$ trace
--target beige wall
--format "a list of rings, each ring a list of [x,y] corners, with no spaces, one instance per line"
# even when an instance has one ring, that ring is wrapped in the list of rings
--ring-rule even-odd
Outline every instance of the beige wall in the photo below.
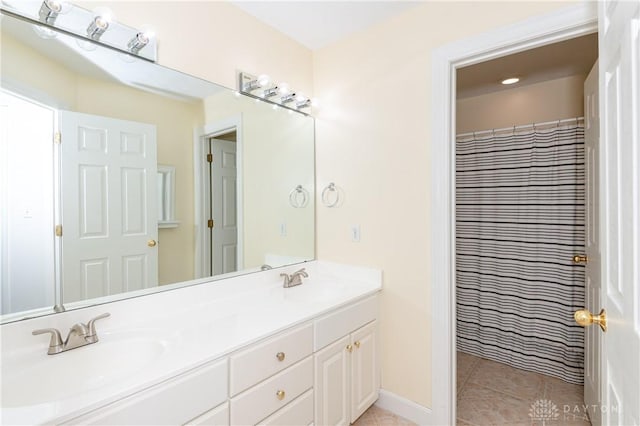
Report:
[[[583,86],[586,75],[576,75],[567,77],[509,89],[487,94],[457,100],[456,107],[456,125],[458,134],[475,131],[488,130],[579,117],[583,116]]]
[[[314,93],[323,103],[317,122],[317,171],[319,188],[333,181],[344,189],[347,199],[341,208],[318,208],[318,257],[322,259],[379,267],[384,270],[384,287],[381,306],[382,388],[425,406],[431,405],[431,386],[430,287],[439,283],[431,283],[429,267],[431,243],[429,226],[430,160],[430,118],[431,52],[436,47],[538,14],[542,14],[567,5],[549,2],[434,2],[421,5],[374,27],[314,53]],[[351,243],[348,231],[349,225],[358,223],[361,227],[361,243]]]

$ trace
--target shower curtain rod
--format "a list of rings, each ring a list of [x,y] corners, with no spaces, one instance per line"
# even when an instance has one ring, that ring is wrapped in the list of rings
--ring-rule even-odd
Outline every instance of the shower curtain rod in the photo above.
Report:
[[[565,124],[575,122],[576,124],[582,121],[584,121],[584,117],[578,117],[574,118],[544,122],[528,124],[524,125],[507,127],[498,129],[493,129],[470,132],[465,133],[456,135],[456,138],[472,136],[476,137],[480,135],[502,133],[511,131],[511,132],[519,130],[528,129],[526,128],[537,129],[543,127],[560,126],[558,125]]]

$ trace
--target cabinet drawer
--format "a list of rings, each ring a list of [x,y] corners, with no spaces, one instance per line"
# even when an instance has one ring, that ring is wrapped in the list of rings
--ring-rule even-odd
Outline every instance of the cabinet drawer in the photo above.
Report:
[[[230,416],[230,424],[235,425],[253,425],[283,407],[313,386],[313,359],[310,355],[304,360],[258,385],[231,399]],[[278,396],[279,390],[285,392],[281,400]]]
[[[310,355],[313,351],[313,325],[310,324],[269,339],[264,342],[251,347],[230,357],[230,395],[233,396]]]
[[[167,381],[94,411],[86,415],[71,420],[68,424],[135,425],[171,425],[182,424],[224,402],[227,398],[227,359],[202,367]]]
[[[309,390],[304,394],[266,419],[260,422],[259,425],[270,426],[289,426],[308,425],[313,422],[314,412],[314,405],[313,390]]]
[[[229,403],[225,401],[225,403],[209,411],[186,423],[186,426],[229,426]]]
[[[315,321],[314,335],[314,350],[316,351],[322,348],[377,318],[378,314],[378,303],[377,296],[372,296],[362,301],[332,313]]]

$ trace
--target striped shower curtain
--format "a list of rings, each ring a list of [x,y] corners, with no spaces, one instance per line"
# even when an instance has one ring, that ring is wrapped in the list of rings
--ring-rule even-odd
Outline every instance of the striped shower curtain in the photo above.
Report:
[[[458,136],[456,147],[456,271],[457,293],[457,340],[458,350],[527,370],[557,377],[571,383],[581,384],[583,380],[583,329],[574,323],[573,312],[584,307],[584,265],[573,265],[572,256],[584,253],[584,128],[581,120],[575,120],[569,124],[556,124],[545,129],[535,126],[503,132],[487,132]]]

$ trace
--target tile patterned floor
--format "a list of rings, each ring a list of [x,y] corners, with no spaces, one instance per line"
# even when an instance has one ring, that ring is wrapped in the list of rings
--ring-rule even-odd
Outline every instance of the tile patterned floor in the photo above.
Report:
[[[572,385],[555,378],[514,368],[503,364],[458,352],[457,367],[457,426],[503,425],[541,425],[543,416],[547,419],[544,424],[548,426],[573,425],[591,425],[581,406],[583,402],[583,386]],[[534,404],[541,408],[539,420],[532,419],[531,410]],[[546,401],[551,401],[555,408],[551,405],[541,406]]]
[[[382,409],[375,406],[370,407],[352,426],[415,426],[415,424],[391,412]]]

